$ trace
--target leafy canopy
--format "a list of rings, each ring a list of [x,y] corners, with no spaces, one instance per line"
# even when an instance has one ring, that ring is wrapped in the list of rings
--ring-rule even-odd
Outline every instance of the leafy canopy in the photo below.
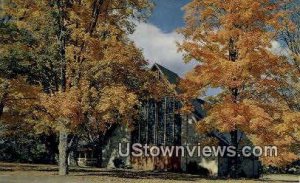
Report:
[[[295,141],[289,134],[280,132],[287,130],[288,121],[293,121],[293,128],[299,129],[295,132],[299,134],[300,120],[295,118],[300,115],[292,110],[281,95],[278,89],[288,85],[287,73],[290,72],[290,65],[287,59],[271,51],[272,43],[275,39],[278,31],[282,29],[282,24],[287,13],[281,9],[285,1],[257,0],[194,0],[184,7],[186,13],[185,17],[186,25],[180,32],[186,39],[178,47],[185,55],[185,61],[196,60],[200,63],[191,71],[187,75],[181,84],[184,92],[182,96],[186,102],[205,93],[208,88],[221,88],[222,92],[214,97],[214,103],[209,106],[207,115],[198,125],[198,129],[203,132],[210,132],[216,130],[223,132],[231,132],[235,130],[240,130],[247,134],[255,145],[278,145],[280,157],[275,158],[265,158],[265,163],[282,164],[298,157],[289,148]]]

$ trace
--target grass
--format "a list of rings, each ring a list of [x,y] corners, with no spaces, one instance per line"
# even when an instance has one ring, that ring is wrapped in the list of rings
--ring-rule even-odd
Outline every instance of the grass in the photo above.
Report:
[[[261,179],[257,180],[248,180],[244,179],[236,180],[229,180],[210,178],[206,178],[199,176],[186,174],[165,172],[151,172],[147,171],[127,170],[112,170],[92,168],[85,168],[71,167],[70,171],[70,175],[66,176],[58,176],[57,171],[58,169],[56,165],[44,165],[28,164],[6,163],[0,163],[0,183],[40,183],[49,183],[53,182],[60,183],[75,183],[79,182],[94,183],[98,182],[119,183],[136,183],[140,182],[151,183],[166,183],[189,182],[189,183],[196,182],[206,182],[210,183],[225,182],[256,183],[263,182],[299,182],[299,176],[295,175],[264,175]]]

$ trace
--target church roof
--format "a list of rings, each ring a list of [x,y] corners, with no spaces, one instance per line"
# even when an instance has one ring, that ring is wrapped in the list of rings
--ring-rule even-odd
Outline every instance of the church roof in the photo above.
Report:
[[[172,84],[178,86],[180,79],[181,79],[179,75],[163,66],[159,64],[155,63],[152,67],[151,70],[155,70],[156,69],[160,71],[170,84]],[[196,99],[192,101],[192,104],[194,108],[194,114],[196,118],[200,119],[204,117],[205,115],[205,111],[204,111],[202,106],[204,103],[204,101],[200,99]],[[177,86],[176,89],[176,90],[179,94],[180,92]]]
[[[180,80],[180,79],[179,75],[172,71],[159,64],[155,63],[152,67],[151,71],[152,70],[156,68],[157,69],[163,74],[170,84],[172,84],[177,85]]]

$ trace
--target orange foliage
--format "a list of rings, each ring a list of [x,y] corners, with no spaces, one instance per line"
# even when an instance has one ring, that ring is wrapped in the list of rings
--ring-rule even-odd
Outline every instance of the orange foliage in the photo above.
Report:
[[[41,29],[47,29],[49,26],[56,31],[57,50],[60,54],[61,65],[56,66],[63,71],[60,77],[61,86],[58,90],[44,94],[39,95],[40,103],[36,115],[43,119],[41,123],[37,124],[36,128],[42,129],[46,126],[50,126],[56,129],[65,128],[69,130],[73,130],[81,124],[87,124],[92,126],[97,130],[105,131],[111,123],[123,122],[124,124],[128,124],[134,116],[135,105],[139,105],[138,99],[142,98],[147,90],[147,95],[155,94],[152,81],[149,80],[151,74],[145,71],[147,64],[143,57],[141,52],[128,37],[128,34],[132,33],[134,27],[133,19],[137,19],[141,20],[147,17],[152,7],[152,2],[148,0],[139,1],[135,0],[113,0],[93,1],[89,0],[77,1],[59,1],[41,0],[37,1],[29,0],[13,0],[4,8],[6,12],[14,17],[14,22],[21,28],[28,30],[34,34]],[[42,44],[48,44],[44,42]]]
[[[203,1],[194,0],[184,7],[186,14],[186,26],[178,31],[186,38],[179,46],[179,50],[185,53],[185,61],[198,60],[200,64],[187,74],[181,85],[184,92],[182,96],[185,101],[198,97],[210,88],[221,88],[222,92],[215,97],[216,103],[209,106],[207,115],[198,125],[200,131],[205,132],[216,130],[227,132],[238,129],[246,133],[251,139],[255,145],[277,145],[280,152],[280,158],[264,159],[265,163],[280,164],[289,162],[297,158],[291,147],[295,143],[299,143],[299,121],[298,114],[291,110],[284,99],[278,94],[278,89],[287,85],[286,73],[290,71],[290,67],[286,59],[271,51],[271,43],[274,39],[277,31],[282,28],[280,23],[287,13],[280,10],[284,1],[256,0],[201,0]]]

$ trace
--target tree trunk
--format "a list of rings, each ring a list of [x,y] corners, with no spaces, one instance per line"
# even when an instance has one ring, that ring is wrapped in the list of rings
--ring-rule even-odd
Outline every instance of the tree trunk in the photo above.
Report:
[[[6,84],[4,84],[3,90],[5,91],[2,95],[0,99],[0,120],[3,114],[5,105],[5,101],[8,96],[8,91],[7,93],[8,85]]]
[[[233,129],[230,133],[231,139],[231,146],[232,144],[235,148],[235,156],[229,158],[229,176],[232,178],[237,178],[239,177],[238,174],[239,165],[238,160],[239,159],[238,154],[238,130],[236,125],[235,123],[234,131]],[[229,60],[233,62],[236,62],[238,58],[238,50],[236,46],[236,40],[235,40],[232,38],[230,38],[229,43]],[[233,100],[233,101],[236,105],[238,101],[239,92],[239,89],[236,87],[232,88],[231,89]],[[233,81],[236,81],[237,79],[238,78],[233,78]]]
[[[96,167],[101,168],[102,168],[102,166],[103,160],[102,162],[103,154],[102,152],[103,148],[103,138],[100,134],[99,137],[99,139],[98,139],[95,151],[95,157],[97,160]]]
[[[232,178],[239,178],[239,163],[238,159],[239,161],[238,152],[238,130],[235,130],[230,133],[231,137],[232,144],[235,148],[236,153],[235,156],[230,158],[229,163],[229,176]]]
[[[68,173],[68,166],[67,162],[68,156],[68,133],[64,131],[60,131],[59,136],[59,175],[67,175]]]
[[[0,101],[0,120],[1,118],[3,113],[4,107],[4,102]]]

